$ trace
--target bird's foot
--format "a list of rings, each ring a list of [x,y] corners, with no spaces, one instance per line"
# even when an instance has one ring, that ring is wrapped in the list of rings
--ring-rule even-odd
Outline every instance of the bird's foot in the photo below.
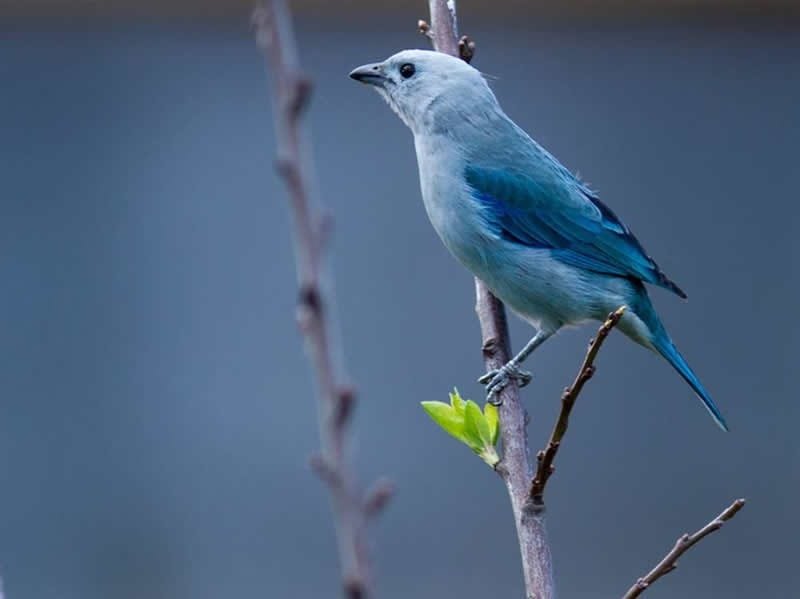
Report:
[[[513,379],[517,381],[519,387],[524,387],[531,381],[532,377],[531,373],[521,370],[517,364],[511,361],[499,369],[495,369],[488,372],[478,379],[478,383],[486,385],[487,397],[487,402],[498,407],[502,402],[499,396],[503,388]]]

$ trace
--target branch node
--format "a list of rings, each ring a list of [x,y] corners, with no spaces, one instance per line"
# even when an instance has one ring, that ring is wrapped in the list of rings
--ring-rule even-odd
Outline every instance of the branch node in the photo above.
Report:
[[[319,323],[322,318],[322,299],[318,288],[315,283],[308,282],[301,284],[298,294],[296,317],[300,330],[307,335],[311,332],[314,327],[314,322]]]
[[[476,46],[475,42],[467,35],[462,35],[458,42],[459,57],[466,62],[470,63],[474,57]]]
[[[582,382],[586,382],[593,377],[596,371],[596,367],[592,365],[586,368],[581,374]]]
[[[320,313],[322,310],[322,301],[318,287],[312,283],[305,283],[301,285],[298,294],[298,305],[304,309],[316,313]]]
[[[544,503],[541,498],[533,498],[529,497],[526,501],[523,508],[525,515],[530,516],[536,516],[545,513],[546,507]]]
[[[288,115],[292,122],[296,122],[302,115],[310,102],[313,86],[311,81],[307,76],[297,73],[287,74],[290,80],[288,87],[286,106]]]
[[[426,20],[420,19],[417,24],[418,32],[426,37],[430,40],[434,39],[430,26]]]
[[[382,512],[387,506],[393,497],[396,491],[395,487],[392,482],[387,479],[379,479],[366,494],[364,502],[364,512],[367,518],[373,518]]]
[[[484,339],[481,347],[482,353],[485,359],[493,359],[497,354],[503,346],[502,342],[496,337],[492,336]]]
[[[332,463],[321,454],[313,454],[309,460],[309,464],[313,472],[324,482],[330,487],[333,488],[339,487],[342,481],[338,471]]]
[[[338,431],[343,432],[353,413],[356,401],[356,396],[355,387],[348,385],[340,385],[336,391],[334,397],[335,404],[333,412],[333,427]]]
[[[367,595],[364,582],[361,578],[351,574],[350,576],[346,577],[343,584],[344,590],[344,596],[348,599],[365,599]]]

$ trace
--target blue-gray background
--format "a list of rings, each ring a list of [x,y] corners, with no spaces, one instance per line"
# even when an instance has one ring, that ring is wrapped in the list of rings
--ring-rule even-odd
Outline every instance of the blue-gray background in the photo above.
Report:
[[[0,120],[0,567],[9,599],[336,597],[338,573],[326,493],[306,466],[317,445],[312,386],[293,319],[296,292],[285,199],[273,172],[272,118],[262,60],[243,21],[218,24],[65,25],[6,22],[2,29]],[[616,597],[687,529],[699,526],[739,495],[750,499],[747,508],[725,531],[701,545],[649,597],[789,597],[798,587],[800,447],[794,436],[798,419],[798,172],[800,40],[797,27],[776,23],[544,23],[526,16],[502,22],[461,18],[480,45],[475,65],[495,77],[493,86],[510,115],[595,186],[690,297],[688,304],[657,290],[654,298],[675,338],[717,399],[733,429],[719,433],[684,383],[658,359],[615,334],[601,357],[599,374],[581,399],[549,493],[549,527],[562,597]],[[317,83],[311,117],[321,194],[336,216],[334,254],[340,321],[349,368],[363,399],[357,414],[356,465],[363,481],[384,473],[395,481],[399,494],[372,533],[381,597],[514,597],[522,594],[515,538],[503,487],[478,459],[434,428],[417,402],[444,398],[453,385],[477,399],[481,361],[470,277],[445,252],[423,214],[410,134],[374,94],[346,79],[349,68],[422,43],[413,30],[416,6],[400,18],[306,23],[299,30],[303,61]],[[537,352],[530,366],[538,377],[524,395],[533,417],[531,435],[538,446],[557,411],[557,397],[577,366],[591,328],[561,334]],[[513,320],[515,346],[531,331]]]

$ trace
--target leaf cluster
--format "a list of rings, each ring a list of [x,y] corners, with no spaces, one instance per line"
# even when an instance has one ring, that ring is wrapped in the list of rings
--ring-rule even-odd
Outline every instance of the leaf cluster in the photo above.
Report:
[[[422,407],[431,418],[446,432],[465,444],[491,467],[495,468],[500,459],[495,447],[497,443],[500,428],[498,411],[495,406],[487,403],[482,411],[478,404],[471,400],[464,400],[456,389],[449,394],[450,403],[435,401],[429,401],[421,402]]]

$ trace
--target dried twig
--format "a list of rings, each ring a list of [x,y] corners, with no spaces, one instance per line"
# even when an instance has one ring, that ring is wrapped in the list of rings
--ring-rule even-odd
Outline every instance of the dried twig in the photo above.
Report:
[[[733,518],[742,508],[745,504],[745,498],[736,500],[718,516],[703,527],[692,534],[685,533],[677,540],[674,546],[654,568],[644,576],[638,579],[624,595],[622,599],[634,599],[642,594],[655,581],[677,568],[677,562],[680,557],[693,546],[705,537],[722,528],[725,522]]]
[[[311,175],[302,160],[306,154],[300,143],[300,120],[310,98],[311,82],[299,71],[290,17],[284,0],[272,0],[258,7],[254,13],[253,20],[259,45],[263,48],[274,83],[273,87],[278,145],[277,169],[286,184],[293,218],[297,268],[299,281],[298,322],[307,342],[307,349],[317,379],[322,454],[312,458],[312,467],[329,488],[336,525],[345,596],[349,599],[365,599],[370,593],[369,563],[364,536],[367,521],[385,507],[393,490],[388,483],[380,483],[366,498],[355,483],[345,451],[348,430],[356,400],[353,388],[338,381],[334,370],[333,349],[325,310],[327,303],[321,286],[321,273],[330,223],[315,212],[310,205]]]
[[[526,508],[532,470],[528,455],[528,446],[525,411],[520,401],[517,385],[512,382],[502,390],[499,398],[501,427],[500,432],[503,445],[503,459],[497,468],[506,486],[511,502],[519,542],[527,599],[551,599],[555,594],[551,553],[543,514],[536,513]],[[481,329],[484,360],[487,369],[497,369],[510,359],[509,337],[504,306],[479,279],[475,279],[476,297],[476,309]],[[457,31],[455,0],[429,0],[432,26],[422,21],[418,24],[419,30],[430,38],[436,50],[465,59],[464,50],[468,49],[470,60],[474,51],[474,44],[468,38],[460,44]]]
[[[530,499],[533,510],[539,512],[544,510],[543,494],[548,480],[554,471],[553,462],[568,427],[570,414],[579,395],[584,385],[595,373],[594,361],[603,343],[611,331],[617,324],[624,314],[625,307],[623,306],[610,314],[599,329],[595,338],[590,341],[584,360],[572,384],[564,390],[561,399],[561,409],[545,449],[538,452],[537,457],[537,469],[530,490]]]

